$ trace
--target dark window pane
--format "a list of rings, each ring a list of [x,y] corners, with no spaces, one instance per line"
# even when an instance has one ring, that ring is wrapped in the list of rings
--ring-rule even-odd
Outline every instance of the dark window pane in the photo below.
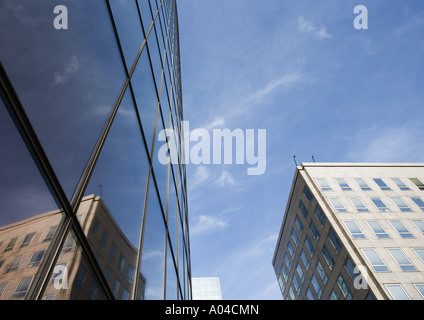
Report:
[[[138,13],[136,3],[134,0],[123,1],[115,0],[111,0],[110,3],[112,10],[115,23],[117,27],[118,34],[126,62],[128,70],[131,68],[140,49],[144,38]]]
[[[150,152],[153,144],[154,136],[154,132],[158,106],[158,98],[151,68],[148,54],[146,48],[144,48],[138,63],[131,80],[137,106],[139,112],[146,141]]]
[[[67,195],[71,197],[107,118],[118,96],[124,82],[125,73],[105,1],[92,1],[78,0],[67,2],[69,28],[65,30],[56,30],[53,25],[55,5],[61,5],[62,1],[41,1],[21,0],[18,5],[16,1],[4,0],[0,12],[0,20],[2,24],[0,31],[0,58],[31,122]]]

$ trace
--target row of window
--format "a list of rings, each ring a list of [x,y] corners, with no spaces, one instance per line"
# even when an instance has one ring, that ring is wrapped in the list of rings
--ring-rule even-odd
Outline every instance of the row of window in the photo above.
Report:
[[[36,234],[36,232],[31,232],[25,236],[19,248],[25,247],[29,245]],[[12,250],[14,249],[16,244],[19,237],[13,237],[8,243],[3,252],[7,252]],[[43,242],[47,242],[51,240],[56,231],[58,226],[54,226],[48,232],[43,240]],[[2,245],[3,245],[4,241],[0,241],[0,249]]]
[[[334,178],[335,181],[340,188],[345,191],[351,191],[352,189],[348,182],[343,178]],[[353,179],[361,190],[368,191],[372,189],[369,184],[362,178],[355,178]],[[372,178],[376,186],[385,191],[392,190],[390,186],[388,186],[384,180],[380,178]],[[325,178],[315,178],[322,191],[329,191],[333,188],[330,186]],[[399,178],[390,178],[394,185],[395,185],[401,190],[412,190]],[[424,190],[424,183],[417,178],[408,178],[412,183],[421,190]]]
[[[386,289],[388,290],[394,300],[411,300],[411,299],[404,289],[401,284],[385,284]],[[416,289],[421,295],[424,299],[424,284],[413,284]]]
[[[375,248],[360,249],[366,257],[375,272],[389,272],[391,271]],[[398,264],[402,271],[408,272],[413,271],[419,271],[416,267],[400,248],[387,248],[387,250],[392,257]],[[412,248],[416,255],[420,258],[423,263],[424,261],[424,248]]]
[[[415,211],[400,197],[390,197],[390,199],[397,208],[402,212],[410,212]],[[336,197],[330,197],[332,198],[327,198],[336,212],[344,213],[348,211],[346,207],[340,199]],[[351,202],[358,212],[369,212],[369,209],[360,198],[356,197],[349,197],[350,202]],[[386,203],[382,201],[379,197],[371,197],[370,200],[380,212],[391,212],[390,208],[388,207]],[[411,204],[415,204],[420,210],[424,211],[424,201],[419,197],[409,197]]]
[[[366,220],[367,224],[372,230],[378,239],[385,239],[390,238],[390,236],[380,222],[376,220]],[[354,220],[345,220],[344,223],[349,231],[353,239],[366,239],[366,236],[363,231]],[[415,238],[408,228],[399,220],[388,220],[391,225],[398,233],[401,237],[406,239],[411,238]],[[424,220],[409,220],[423,233],[424,233]]]

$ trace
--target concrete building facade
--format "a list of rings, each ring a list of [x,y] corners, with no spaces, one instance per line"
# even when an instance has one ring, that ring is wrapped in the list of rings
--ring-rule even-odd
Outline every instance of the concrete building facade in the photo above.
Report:
[[[273,260],[273,265],[284,299],[335,299],[420,300],[424,298],[424,164],[336,163],[305,163],[297,167]]]

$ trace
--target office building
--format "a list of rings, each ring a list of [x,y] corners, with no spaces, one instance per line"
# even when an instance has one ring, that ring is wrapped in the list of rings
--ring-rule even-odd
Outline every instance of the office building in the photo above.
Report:
[[[192,277],[192,286],[193,300],[222,300],[222,296],[220,282],[220,277]]]
[[[0,159],[0,299],[146,299],[191,299],[191,274],[186,176],[183,145],[183,114],[178,29],[177,5],[175,0],[84,1],[78,0],[64,3],[54,0],[39,2],[24,0],[4,0],[0,6],[0,146],[3,155]],[[173,143],[179,146],[166,165],[158,159],[158,150]],[[158,141],[157,136],[164,129],[174,129],[176,141]]]
[[[303,163],[296,170],[273,259],[273,266],[284,299],[337,300],[361,300],[365,299],[388,300],[424,300],[424,164],[344,163]]]

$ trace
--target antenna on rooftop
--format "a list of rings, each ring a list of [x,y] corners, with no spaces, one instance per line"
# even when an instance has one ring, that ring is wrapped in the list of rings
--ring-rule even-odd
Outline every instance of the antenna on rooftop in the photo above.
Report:
[[[296,155],[294,155],[293,158],[296,165],[297,167],[298,165],[296,159]]]
[[[314,163],[316,162],[314,156],[315,155],[312,155],[312,159]]]

